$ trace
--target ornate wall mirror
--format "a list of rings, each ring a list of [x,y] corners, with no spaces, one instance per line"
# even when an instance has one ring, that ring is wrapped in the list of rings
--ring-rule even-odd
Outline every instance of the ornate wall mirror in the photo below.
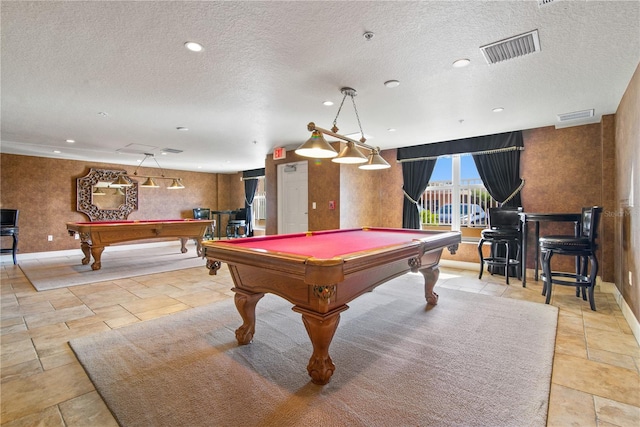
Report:
[[[128,187],[116,188],[112,187],[111,183],[117,179],[120,175],[126,174],[126,170],[115,170],[97,169],[91,168],[87,175],[77,179],[77,211],[83,213],[88,216],[91,221],[122,220],[126,220],[129,214],[138,209],[138,183],[126,176],[122,177],[133,185]]]

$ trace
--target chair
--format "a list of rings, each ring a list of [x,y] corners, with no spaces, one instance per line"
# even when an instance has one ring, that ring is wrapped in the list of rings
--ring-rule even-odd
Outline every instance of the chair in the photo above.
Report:
[[[488,208],[488,216],[489,228],[482,230],[481,234],[481,238],[478,244],[478,251],[480,259],[480,271],[479,278],[482,278],[485,262],[487,265],[497,268],[491,270],[492,273],[498,269],[503,267],[506,280],[506,284],[509,284],[510,271],[515,268],[517,278],[521,279],[520,262],[521,240],[520,220],[519,215],[521,208]],[[484,258],[482,249],[485,242],[491,242],[491,253],[490,257]],[[512,256],[515,247],[516,257]],[[504,249],[499,246],[504,245]]]
[[[193,208],[193,219],[203,219],[210,220],[211,216],[210,209],[208,208]],[[214,236],[215,222],[212,222],[212,225],[207,228],[203,237],[206,240],[213,240]]]
[[[228,221],[226,230],[227,238],[233,238],[246,237],[247,232],[246,221],[246,208],[241,208],[234,213],[232,218]]]
[[[17,264],[16,256],[18,243],[18,236],[19,232],[18,221],[19,210],[13,209],[0,209],[0,222],[1,236],[11,236],[13,241],[11,248],[1,248],[0,253],[12,253],[13,261],[13,265]]]
[[[594,291],[598,269],[598,262],[596,257],[598,229],[602,208],[596,206],[583,208],[581,213],[580,236],[558,235],[544,236],[539,239],[539,246],[541,254],[543,289],[541,294],[546,295],[546,304],[550,303],[553,284],[576,287],[576,296],[582,295],[583,300],[587,301],[587,291],[591,310],[595,311]],[[552,271],[551,260],[555,254],[576,257],[576,273],[556,272]]]

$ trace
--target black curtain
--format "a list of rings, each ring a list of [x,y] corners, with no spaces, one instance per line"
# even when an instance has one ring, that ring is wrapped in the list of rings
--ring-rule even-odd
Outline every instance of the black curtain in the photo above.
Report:
[[[417,202],[426,188],[434,169],[436,163],[436,159],[422,160],[406,162],[402,162],[404,200],[403,203],[403,228],[414,229],[421,229],[421,224]]]
[[[258,179],[248,179],[244,180],[245,194],[246,223],[247,236],[250,237],[254,235],[252,220],[252,205],[258,184]]]
[[[521,196],[520,191],[523,185],[523,181],[520,177],[520,150],[515,147],[522,147],[522,132],[516,132],[509,134],[508,139],[513,139],[511,146],[515,148],[511,150],[472,154],[476,167],[485,187],[493,199],[497,201],[504,207],[521,207]],[[499,137],[504,138],[504,135],[498,135]],[[495,136],[488,136],[487,138],[492,138]]]
[[[246,228],[246,234],[249,238],[254,235],[252,220],[253,216],[252,209],[252,205],[258,184],[258,179],[264,177],[265,173],[265,168],[257,169],[245,171],[243,173],[243,178],[245,190]]]

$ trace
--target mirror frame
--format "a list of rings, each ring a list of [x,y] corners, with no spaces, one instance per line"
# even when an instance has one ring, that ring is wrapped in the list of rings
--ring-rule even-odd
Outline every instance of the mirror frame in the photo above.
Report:
[[[125,201],[116,209],[101,209],[97,206],[93,204],[92,195],[93,186],[100,182],[111,182],[117,179],[118,176],[126,174],[126,170],[95,169],[91,168],[88,174],[77,179],[77,211],[83,213],[89,217],[90,221],[107,221],[126,220],[130,213],[138,209],[138,183],[125,175],[124,178],[133,184],[128,187],[123,187]]]

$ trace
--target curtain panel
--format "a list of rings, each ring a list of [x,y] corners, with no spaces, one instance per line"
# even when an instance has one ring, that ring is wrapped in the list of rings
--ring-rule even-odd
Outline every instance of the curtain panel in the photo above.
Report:
[[[249,237],[254,236],[253,221],[253,210],[252,206],[258,184],[258,179],[265,176],[265,168],[251,170],[245,171],[244,170],[242,178],[244,182],[245,191],[246,227],[246,235]]]
[[[403,228],[414,229],[420,229],[421,225],[420,214],[418,208],[418,201],[423,192],[425,191],[435,166],[436,160],[426,160],[402,163],[404,200],[403,201]]]

